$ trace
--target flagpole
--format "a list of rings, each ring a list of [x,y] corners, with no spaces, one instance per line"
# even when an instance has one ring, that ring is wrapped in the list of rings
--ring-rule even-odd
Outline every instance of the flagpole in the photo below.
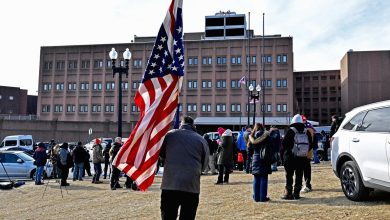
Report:
[[[265,106],[266,108],[265,102],[265,98],[266,84],[264,80],[265,80],[265,61],[266,60],[262,60],[263,62],[262,75],[262,79],[264,83],[263,87],[264,87],[262,95],[264,107],[262,109],[262,121],[264,127],[265,125]],[[264,17],[265,13],[263,13],[263,27],[262,44],[262,53],[264,57],[264,59],[265,59],[264,52]]]
[[[249,56],[249,59],[247,59],[248,69],[248,83],[246,83],[246,89],[248,93],[248,97],[247,118],[248,119],[247,124],[249,127],[250,123],[250,94],[248,86],[249,86],[250,82],[250,64],[251,60],[250,51],[250,12],[248,12],[248,22],[249,20],[248,29],[248,51],[249,51],[247,56]]]

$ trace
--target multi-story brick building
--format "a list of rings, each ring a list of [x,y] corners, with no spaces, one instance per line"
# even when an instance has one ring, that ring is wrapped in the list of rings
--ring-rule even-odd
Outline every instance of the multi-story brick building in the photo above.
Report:
[[[0,115],[7,116],[16,116],[35,115],[36,113],[36,107],[34,111],[34,108],[33,110],[34,105],[36,106],[36,101],[34,104],[34,96],[31,96],[27,95],[27,90],[18,88],[19,87],[0,86]]]
[[[340,70],[326,70],[322,71],[310,71],[294,72],[294,87],[295,93],[294,100],[296,113],[304,114],[309,120],[318,121],[322,125],[327,125],[331,123],[330,119],[331,115],[336,114],[340,115],[341,109],[340,75]]]
[[[382,51],[353,51],[351,50],[345,54],[341,61],[341,96],[342,102],[341,109],[342,115],[356,107],[367,104],[379,101],[388,100],[390,99],[390,50]]]
[[[207,38],[204,33],[186,33],[184,37],[186,66],[182,92],[180,99],[182,113],[193,116],[198,124],[216,125],[221,124],[230,125],[247,124],[248,89],[238,81],[244,76],[249,77],[251,82],[255,87],[262,82],[262,92],[265,92],[265,101],[261,98],[256,112],[257,120],[261,122],[262,110],[264,110],[266,124],[288,124],[287,115],[293,113],[293,48],[292,37],[283,37],[279,35],[265,36],[263,45],[261,36],[254,36],[252,31],[245,31],[245,36],[224,37],[220,38]],[[113,46],[119,53],[128,47],[132,53],[131,63],[128,78],[124,78],[121,85],[123,97],[123,121],[135,124],[139,116],[139,111],[133,101],[134,95],[139,85],[154,42],[154,37],[135,37],[131,43],[115,44],[60,46],[41,47],[39,79],[38,110],[39,119],[46,120],[75,121],[117,121],[118,90],[118,77],[113,78],[110,60],[108,54]],[[253,113],[253,103],[251,109],[250,118]],[[264,78],[261,77],[264,65]],[[247,35],[251,36],[249,41]]]

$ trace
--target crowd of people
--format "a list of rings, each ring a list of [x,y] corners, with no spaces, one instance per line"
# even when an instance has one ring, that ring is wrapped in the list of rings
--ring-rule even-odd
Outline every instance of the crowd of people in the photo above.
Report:
[[[161,219],[176,219],[180,209],[180,219],[194,219],[199,201],[201,175],[217,175],[215,185],[229,184],[229,176],[235,169],[253,175],[253,192],[252,197],[255,202],[266,202],[270,200],[268,196],[268,175],[278,170],[278,165],[283,165],[286,177],[285,192],[281,198],[285,200],[297,200],[301,198],[299,193],[307,193],[312,191],[311,178],[311,164],[320,163],[320,159],[328,160],[327,152],[330,136],[322,131],[320,137],[305,117],[298,114],[293,117],[289,128],[282,139],[279,128],[272,126],[267,130],[264,125],[257,123],[253,126],[245,126],[236,138],[230,129],[218,128],[219,140],[213,140],[206,133],[203,137],[197,133],[196,127],[192,118],[188,116],[183,117],[180,128],[169,131],[165,137],[162,144],[156,170],[163,164],[164,168],[161,186]],[[41,177],[47,158],[54,164],[53,177],[61,179],[60,186],[69,186],[68,179],[69,169],[73,169],[73,181],[82,181],[86,171],[91,176],[89,164],[90,158],[89,152],[78,142],[77,146],[70,151],[66,142],[52,148],[48,156],[43,145],[39,145],[34,154],[37,168],[35,184],[42,185]],[[112,145],[109,142],[103,150],[100,139],[96,139],[92,148],[92,161],[95,173],[92,178],[92,183],[97,184],[103,183],[99,177],[110,178],[110,189],[115,190],[122,187],[119,182],[121,171],[111,164],[122,146],[121,138],[117,137]],[[131,178],[126,176],[125,187],[138,191],[137,185]],[[323,150],[320,157],[317,149],[318,141],[322,142]],[[333,122],[330,135],[334,134],[337,129],[337,123]]]

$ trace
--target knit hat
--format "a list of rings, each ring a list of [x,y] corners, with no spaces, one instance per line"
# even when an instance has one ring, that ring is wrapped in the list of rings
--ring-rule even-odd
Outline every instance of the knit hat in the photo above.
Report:
[[[224,133],[225,129],[221,127],[219,127],[218,126],[217,131],[220,136]]]
[[[292,120],[291,119],[291,124],[298,123],[303,123],[303,121],[301,115],[297,114],[295,115],[294,116]]]
[[[100,144],[101,142],[99,138],[96,138],[95,140],[95,144]]]
[[[226,129],[222,135],[223,136],[232,136],[232,131],[229,129],[227,129],[227,131]]]

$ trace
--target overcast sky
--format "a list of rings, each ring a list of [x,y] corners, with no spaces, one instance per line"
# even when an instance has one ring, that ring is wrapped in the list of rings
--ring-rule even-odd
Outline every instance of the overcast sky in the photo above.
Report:
[[[165,15],[171,0],[61,0],[40,0],[36,1],[26,0],[17,1],[2,1],[0,9],[1,32],[0,45],[1,51],[0,55],[1,69],[0,86],[10,86],[28,90],[28,94],[37,95],[39,70],[40,46],[94,44],[128,43],[136,36],[151,36],[156,35]],[[234,11],[241,14],[251,12],[251,29],[254,29],[256,35],[262,35],[262,13],[265,13],[265,35],[278,34],[285,36],[293,36],[294,70],[298,71],[339,69],[341,59],[350,48],[356,51],[371,50],[390,50],[390,1],[386,0],[211,0],[183,0],[183,8],[184,32],[199,32],[204,31],[204,16],[213,15],[219,11]]]

